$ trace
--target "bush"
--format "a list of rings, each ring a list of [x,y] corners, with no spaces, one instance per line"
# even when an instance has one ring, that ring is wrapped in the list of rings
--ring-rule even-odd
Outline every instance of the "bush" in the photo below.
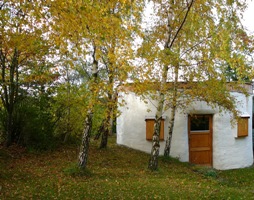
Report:
[[[45,96],[35,97],[27,96],[15,104],[14,111],[12,115],[13,116],[12,127],[13,134],[14,138],[13,137],[13,142],[17,144],[38,150],[46,150],[54,148],[56,145],[56,139],[53,134],[54,130],[53,115],[51,112],[50,104],[51,100],[49,97]],[[0,109],[0,134],[0,140],[3,142],[6,136],[5,135],[6,130],[7,113],[4,109]]]

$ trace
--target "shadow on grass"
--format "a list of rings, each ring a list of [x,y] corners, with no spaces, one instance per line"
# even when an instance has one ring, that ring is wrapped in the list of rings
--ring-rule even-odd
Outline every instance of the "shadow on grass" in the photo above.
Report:
[[[84,177],[88,178],[93,176],[94,174],[89,170],[85,168],[86,169],[83,169],[78,166],[77,167],[77,163],[72,163],[71,165],[63,170],[64,174],[68,176],[77,177]]]

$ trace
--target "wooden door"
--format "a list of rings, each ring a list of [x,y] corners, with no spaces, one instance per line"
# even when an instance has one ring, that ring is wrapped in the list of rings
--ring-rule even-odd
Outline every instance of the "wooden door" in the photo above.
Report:
[[[212,166],[212,119],[212,115],[189,115],[188,123],[189,131],[189,162],[195,164],[205,165]]]

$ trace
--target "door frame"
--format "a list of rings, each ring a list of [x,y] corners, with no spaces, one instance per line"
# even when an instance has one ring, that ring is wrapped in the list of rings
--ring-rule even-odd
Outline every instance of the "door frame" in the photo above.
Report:
[[[191,148],[190,143],[191,137],[190,139],[191,135],[191,117],[196,116],[208,116],[209,118],[209,132],[210,134],[209,133],[210,138],[209,136],[210,142],[210,149],[211,155],[210,153],[211,159],[210,157],[211,161],[211,165],[208,166],[213,166],[213,115],[211,114],[194,114],[190,115],[189,113],[188,118],[188,137],[189,153],[189,161],[191,164]],[[200,165],[202,165],[201,163]]]

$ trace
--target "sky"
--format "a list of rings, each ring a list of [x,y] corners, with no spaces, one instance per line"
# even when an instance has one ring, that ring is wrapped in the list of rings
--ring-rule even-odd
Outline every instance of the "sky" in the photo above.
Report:
[[[254,34],[254,0],[247,0],[248,4],[248,7],[245,12],[243,16],[243,18],[242,22],[245,27],[252,33]],[[151,21],[149,17],[149,16],[152,12],[153,8],[151,6],[153,5],[146,7],[145,16],[147,17],[145,17],[150,24],[151,22]]]
[[[246,26],[247,29],[253,33],[254,33],[254,0],[250,1],[252,0],[249,0],[248,7],[245,13],[244,12],[243,20],[242,22],[244,26]]]

